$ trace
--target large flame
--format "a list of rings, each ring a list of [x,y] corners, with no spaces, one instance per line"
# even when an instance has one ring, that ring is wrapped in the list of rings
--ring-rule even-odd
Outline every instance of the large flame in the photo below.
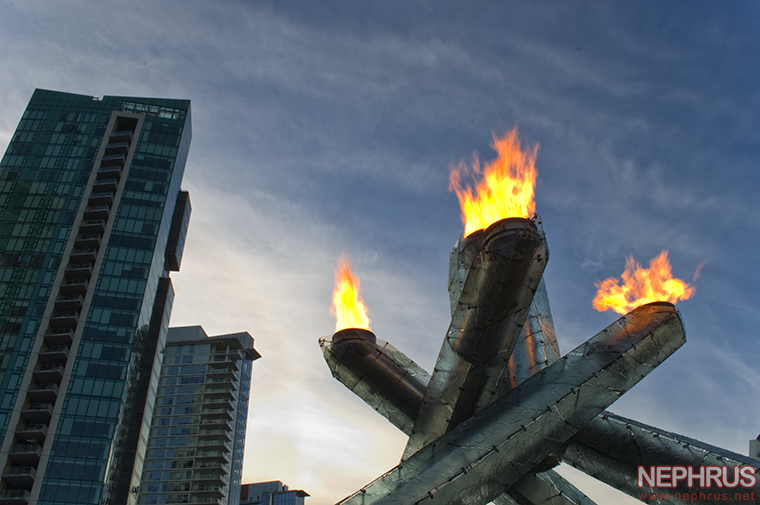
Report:
[[[501,137],[493,136],[492,148],[498,152],[497,158],[481,169],[477,154],[474,155],[473,165],[470,170],[463,162],[450,172],[449,190],[456,192],[461,206],[466,236],[499,220],[510,217],[532,217],[535,211],[534,190],[537,173],[535,166],[538,145],[522,151],[516,127]],[[480,179],[474,190],[468,185],[462,186],[461,180],[462,176],[469,173]]]
[[[668,251],[664,250],[656,257],[651,260],[648,270],[644,268],[630,256],[626,258],[626,267],[621,277],[623,281],[622,286],[616,278],[609,278],[595,284],[599,290],[593,301],[593,307],[600,311],[611,309],[621,314],[626,314],[640,305],[656,301],[667,301],[673,303],[690,298],[695,291],[694,287],[683,281],[672,276],[671,265],[668,259]]]
[[[348,328],[361,328],[369,330],[369,325],[370,321],[367,315],[367,309],[360,296],[360,285],[359,280],[352,272],[347,258],[341,257],[338,262],[336,270],[335,288],[333,294],[333,304],[331,310],[331,314],[336,316],[336,332]]]

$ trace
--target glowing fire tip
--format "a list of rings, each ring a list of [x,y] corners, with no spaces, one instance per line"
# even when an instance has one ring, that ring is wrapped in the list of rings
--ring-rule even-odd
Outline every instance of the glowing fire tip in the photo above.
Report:
[[[516,127],[501,137],[494,134],[491,146],[497,153],[497,158],[481,168],[477,154],[474,155],[473,164],[469,169],[462,161],[459,166],[450,170],[449,189],[457,194],[461,207],[466,236],[495,222],[510,217],[531,218],[535,212],[534,190],[537,174],[535,163],[538,145],[522,150]],[[462,179],[465,174],[477,179],[474,190],[469,184],[462,185]]]
[[[359,279],[352,273],[348,259],[343,255],[338,261],[338,265],[335,271],[336,277],[331,312],[336,318],[336,332],[348,328],[361,328],[369,330],[369,325],[370,321],[367,315],[367,309],[362,300],[360,294],[360,286]]]
[[[596,284],[598,291],[593,301],[593,307],[599,311],[611,309],[620,314],[626,314],[637,307],[647,303],[658,301],[667,301],[673,303],[690,298],[695,293],[695,288],[682,280],[673,278],[667,250],[665,250],[650,261],[649,269],[644,268],[630,256],[626,258],[626,266],[622,276],[622,284],[615,278],[609,278]]]

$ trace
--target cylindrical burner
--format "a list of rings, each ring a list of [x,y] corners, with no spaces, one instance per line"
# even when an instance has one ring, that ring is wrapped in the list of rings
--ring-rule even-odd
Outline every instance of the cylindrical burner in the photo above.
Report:
[[[377,410],[381,411],[388,419],[405,432],[409,433],[414,419],[419,411],[428,375],[419,366],[386,342],[377,339],[373,332],[365,329],[350,328],[341,330],[334,334],[331,340],[321,340],[324,355],[335,377],[343,382]]]
[[[377,339],[374,333],[368,329],[358,328],[345,328],[335,333],[332,338],[333,345],[335,345],[342,341],[349,341],[358,339],[366,341],[372,344],[376,344]]]

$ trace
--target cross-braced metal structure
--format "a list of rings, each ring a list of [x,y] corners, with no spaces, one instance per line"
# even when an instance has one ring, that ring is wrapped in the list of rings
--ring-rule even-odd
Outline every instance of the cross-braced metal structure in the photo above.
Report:
[[[342,501],[338,505],[442,504],[461,505],[593,505],[593,501],[551,469],[562,461],[636,498],[651,491],[646,503],[727,503],[692,492],[685,482],[665,495],[649,487],[637,487],[637,467],[656,465],[751,465],[759,469],[759,461],[614,415],[604,410],[686,342],[680,315],[671,303],[658,302],[640,306],[560,358],[542,273],[549,258],[544,233],[534,219],[508,218],[458,240],[451,253],[449,283],[452,319],[433,372],[428,373],[401,352],[366,329],[345,329],[319,342],[333,375],[410,437],[400,464]],[[754,503],[760,503],[760,486],[755,486],[753,497]]]

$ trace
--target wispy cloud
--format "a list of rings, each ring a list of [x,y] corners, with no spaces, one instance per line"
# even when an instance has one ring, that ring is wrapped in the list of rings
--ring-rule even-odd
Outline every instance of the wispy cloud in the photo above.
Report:
[[[668,248],[675,274],[683,278],[707,261],[694,298],[679,304],[690,338],[686,346],[619,402],[620,413],[697,438],[730,433],[717,442],[737,447],[756,434],[758,411],[745,398],[757,394],[751,356],[756,355],[758,314],[756,251],[760,248],[756,198],[760,185],[755,166],[760,156],[754,9],[745,5],[716,11],[706,3],[678,13],[665,4],[612,8],[596,4],[548,5],[523,2],[504,4],[401,5],[397,2],[369,5],[256,2],[156,2],[136,0],[128,4],[24,0],[0,5],[0,43],[2,47],[0,146],[4,148],[34,87],[95,95],[112,94],[190,98],[193,102],[193,141],[184,184],[191,193],[193,212],[182,271],[172,275],[177,293],[172,324],[202,324],[210,334],[249,330],[264,357],[255,365],[244,480],[278,479],[309,492],[311,505],[331,504],[396,464],[404,440],[398,432],[331,377],[315,341],[333,330],[329,309],[334,262],[342,250],[351,254],[378,337],[387,340],[431,370],[449,321],[446,287],[448,252],[462,229],[456,197],[447,191],[449,167],[477,152],[484,159],[491,157],[490,132],[518,125],[521,139],[539,145],[537,198],[551,253],[546,279],[561,347],[566,352],[616,319],[615,315],[593,311],[594,281],[619,274],[629,253],[643,262]]]

